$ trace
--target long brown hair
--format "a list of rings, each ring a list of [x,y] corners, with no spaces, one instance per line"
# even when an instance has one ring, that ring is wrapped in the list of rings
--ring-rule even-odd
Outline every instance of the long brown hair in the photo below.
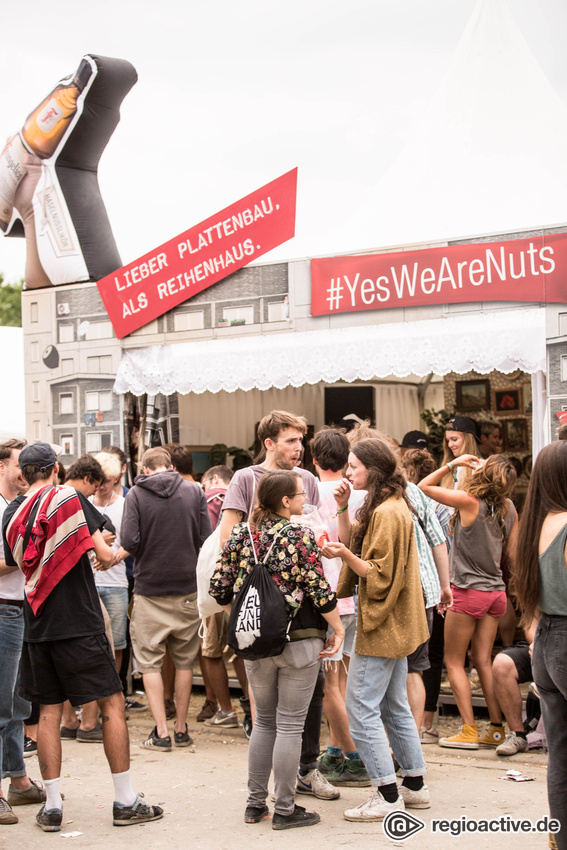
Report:
[[[540,591],[539,556],[539,543],[543,522],[549,513],[567,512],[567,442],[557,441],[546,446],[539,453],[534,464],[522,517],[519,526],[516,562],[514,570],[514,589],[522,609],[524,625],[530,623],[534,616],[538,607]]]
[[[504,519],[508,512],[509,506],[508,498],[515,485],[517,476],[516,470],[507,457],[500,455],[493,455],[464,483],[463,490],[472,496],[487,503],[491,514],[499,525],[503,540],[506,535],[506,530]]]
[[[278,514],[282,506],[282,501],[285,496],[292,498],[297,493],[297,481],[300,477],[297,472],[289,470],[277,470],[262,474],[257,491],[257,504],[250,518],[250,524],[252,528],[259,529],[267,517],[274,514]]]
[[[366,487],[367,495],[363,504],[358,513],[357,520],[353,532],[353,550],[356,554],[360,554],[362,543],[374,510],[387,499],[393,495],[403,499],[412,513],[413,509],[406,494],[406,482],[402,473],[398,467],[396,458],[394,454],[386,443],[376,438],[362,440],[351,445],[351,451],[368,471],[368,475]]]

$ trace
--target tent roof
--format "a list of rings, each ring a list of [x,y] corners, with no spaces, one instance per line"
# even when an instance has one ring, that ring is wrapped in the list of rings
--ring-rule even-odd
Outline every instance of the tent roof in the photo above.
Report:
[[[507,309],[414,322],[397,323],[309,332],[289,332],[153,346],[124,351],[114,388],[117,393],[151,394],[192,393],[277,388],[322,382],[369,380],[394,376],[445,374],[451,371],[465,373],[472,370],[485,374],[495,369],[506,373],[520,369],[530,374],[545,369],[545,308]]]

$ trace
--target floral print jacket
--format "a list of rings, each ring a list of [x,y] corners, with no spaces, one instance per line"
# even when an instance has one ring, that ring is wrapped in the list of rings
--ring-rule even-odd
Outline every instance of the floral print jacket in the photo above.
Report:
[[[336,608],[336,598],[324,574],[317,545],[312,531],[277,515],[266,519],[261,529],[252,533],[257,560],[262,563],[276,534],[280,533],[265,565],[284,596],[288,611],[291,615],[297,610],[306,596],[310,597],[317,612],[326,613]],[[235,525],[218,562],[210,583],[210,594],[221,605],[229,604],[242,585],[243,581],[256,565],[246,522]]]

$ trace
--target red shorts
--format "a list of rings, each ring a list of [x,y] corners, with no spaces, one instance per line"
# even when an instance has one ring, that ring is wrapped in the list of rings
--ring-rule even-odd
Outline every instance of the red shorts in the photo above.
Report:
[[[474,589],[464,589],[451,585],[453,596],[453,604],[450,610],[456,613],[463,613],[478,619],[482,619],[487,614],[493,617],[498,618],[505,614],[507,606],[507,599],[505,590],[487,591],[482,591]]]

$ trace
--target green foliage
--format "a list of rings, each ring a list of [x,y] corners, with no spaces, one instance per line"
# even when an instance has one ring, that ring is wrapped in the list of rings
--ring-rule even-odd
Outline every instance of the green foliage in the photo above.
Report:
[[[437,411],[432,408],[424,410],[420,415],[422,419],[427,427],[429,440],[430,444],[429,449],[439,464],[442,461],[444,452],[444,435],[446,426],[448,422],[455,414],[454,410],[451,412],[444,409]]]
[[[23,283],[15,284],[5,283],[2,275],[0,273],[0,326],[18,327],[22,327],[21,300],[21,296]]]

